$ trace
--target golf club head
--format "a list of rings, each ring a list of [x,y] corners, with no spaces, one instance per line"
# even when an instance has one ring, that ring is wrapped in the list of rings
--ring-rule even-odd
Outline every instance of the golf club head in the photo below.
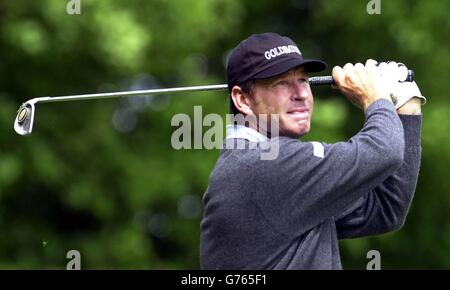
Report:
[[[33,126],[34,120],[35,110],[35,106],[34,102],[29,101],[21,105],[21,106],[18,111],[15,121],[14,126],[15,131],[19,134],[22,135],[27,135],[31,134]]]

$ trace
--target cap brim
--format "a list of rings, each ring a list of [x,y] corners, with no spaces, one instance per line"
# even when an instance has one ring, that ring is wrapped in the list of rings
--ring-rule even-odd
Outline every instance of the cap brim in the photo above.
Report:
[[[302,60],[298,59],[288,59],[290,60],[285,60],[273,65],[266,69],[258,73],[251,77],[251,79],[262,79],[274,77],[278,75],[282,74],[296,67],[301,66],[305,67],[306,72],[319,72],[324,70],[327,68],[327,64],[320,60],[306,59]]]

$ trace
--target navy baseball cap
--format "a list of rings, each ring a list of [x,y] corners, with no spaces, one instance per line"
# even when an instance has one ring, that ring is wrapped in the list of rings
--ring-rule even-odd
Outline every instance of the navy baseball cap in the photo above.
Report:
[[[228,61],[227,68],[227,80],[229,92],[236,85],[241,85],[249,80],[262,79],[273,77],[284,73],[291,69],[303,65],[307,72],[318,72],[327,69],[327,64],[320,60],[304,59],[298,47],[290,38],[279,35],[275,33],[263,33],[261,34],[254,34],[239,43],[233,50]]]

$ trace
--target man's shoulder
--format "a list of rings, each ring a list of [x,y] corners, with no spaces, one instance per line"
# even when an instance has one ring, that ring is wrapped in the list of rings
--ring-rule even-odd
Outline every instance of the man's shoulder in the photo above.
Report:
[[[307,159],[311,157],[311,158],[315,157],[322,158],[324,157],[324,152],[326,144],[322,142],[314,141],[302,141],[298,139],[283,136],[276,138],[279,140],[272,140],[272,142],[279,142],[280,153],[279,155],[280,159],[292,158],[294,156]]]
[[[263,142],[253,143],[246,140],[239,140],[244,147],[238,147],[239,144],[236,139],[231,143],[227,144],[232,146],[225,147],[221,154],[222,163],[223,162],[227,163],[231,161],[235,166],[248,166],[252,167],[263,168],[267,166],[272,167],[280,163],[284,163],[286,160],[293,161],[300,159],[306,159],[310,157],[323,158],[324,154],[324,144],[320,142],[305,142],[298,139],[282,136],[279,137],[273,138],[269,141]],[[267,153],[271,151],[278,153],[272,156],[273,158]]]

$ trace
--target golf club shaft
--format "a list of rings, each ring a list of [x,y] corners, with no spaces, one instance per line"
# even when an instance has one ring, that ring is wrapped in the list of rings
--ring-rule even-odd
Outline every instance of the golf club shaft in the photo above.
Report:
[[[114,92],[108,93],[86,94],[80,95],[60,96],[54,97],[40,97],[35,99],[40,103],[45,103],[67,101],[72,101],[88,99],[95,99],[112,98],[119,97],[134,96],[154,94],[159,94],[179,92],[199,91],[218,90],[223,90],[227,88],[226,83],[221,85],[192,86],[190,87],[168,88],[158,89],[140,90],[132,91]]]
[[[89,99],[97,99],[110,98],[156,94],[174,93],[179,92],[200,91],[204,91],[223,90],[227,89],[227,84],[220,84],[218,85],[195,86],[185,87],[172,88],[152,89],[147,90],[127,91],[120,92],[102,93],[93,94],[73,95],[68,96],[46,97],[40,97],[35,99],[35,102],[44,103],[56,102],[65,101],[71,101]],[[331,76],[320,76],[316,77],[310,77],[309,82],[311,86],[324,85],[329,85],[336,84]],[[414,81],[414,72],[409,69],[408,74],[406,81]]]

